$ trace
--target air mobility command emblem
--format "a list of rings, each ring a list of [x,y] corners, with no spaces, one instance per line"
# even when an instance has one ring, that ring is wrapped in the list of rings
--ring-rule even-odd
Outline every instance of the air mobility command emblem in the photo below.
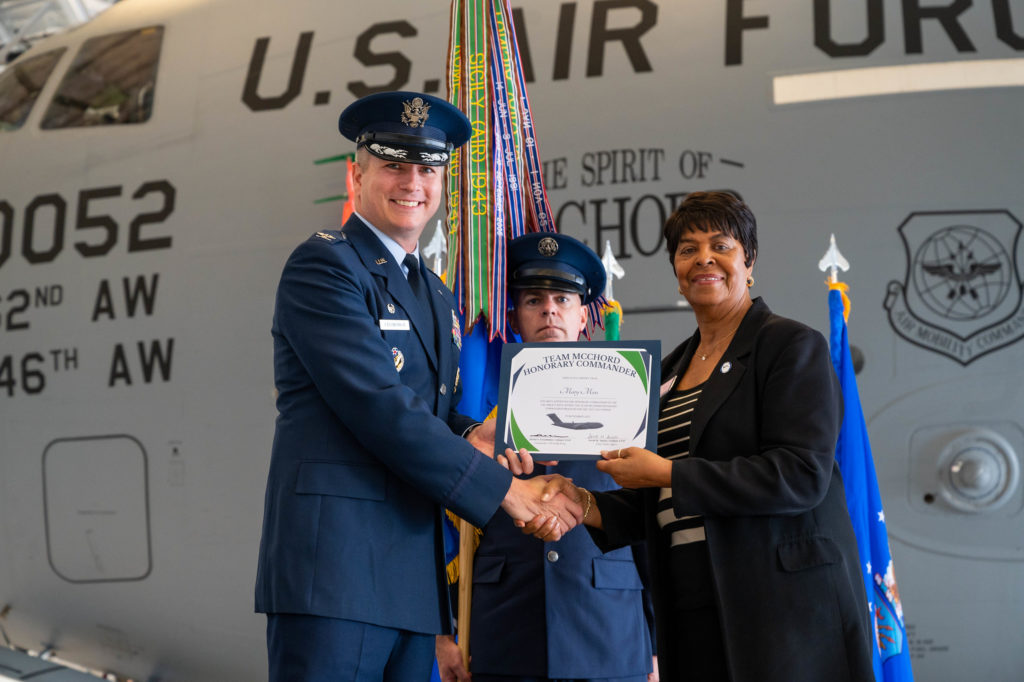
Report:
[[[404,355],[401,350],[395,347],[391,348],[396,371],[401,372],[404,367],[405,360]]]
[[[907,267],[903,282],[890,281],[884,304],[893,330],[909,343],[946,356],[965,366],[980,357],[1024,338],[1024,298],[1016,261],[1016,247],[1023,225],[1005,209],[984,211],[914,212],[897,228],[905,249]]]

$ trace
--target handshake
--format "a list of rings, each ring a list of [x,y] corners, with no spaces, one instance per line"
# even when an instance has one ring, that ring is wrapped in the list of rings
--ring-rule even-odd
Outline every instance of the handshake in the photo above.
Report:
[[[590,492],[574,485],[571,480],[556,474],[524,479],[514,478],[501,506],[522,531],[545,541],[556,541],[573,528],[583,522],[600,527],[600,516]],[[516,476],[532,474],[535,462],[525,449],[518,452],[507,448],[504,455],[498,454],[496,460]],[[475,447],[493,458],[495,421],[490,419],[471,431],[467,438]],[[540,462],[547,465],[553,462]]]
[[[566,533],[590,517],[593,499],[589,491],[574,485],[571,480],[557,474],[552,474],[528,479],[513,478],[512,483],[501,506],[512,518],[516,526],[544,541],[557,541]],[[505,454],[497,457],[498,462],[517,475],[533,473],[533,460],[524,449],[518,454],[509,448]]]

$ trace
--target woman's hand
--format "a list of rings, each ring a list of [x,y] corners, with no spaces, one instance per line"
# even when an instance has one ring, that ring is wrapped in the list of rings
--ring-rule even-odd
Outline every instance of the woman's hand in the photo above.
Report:
[[[542,500],[550,499],[556,495],[561,494],[576,502],[583,511],[582,523],[597,528],[602,528],[602,519],[592,493],[585,489],[574,485],[572,480],[557,474],[553,474],[542,477],[546,482],[542,496]],[[546,542],[557,541],[563,534],[557,532],[552,520],[545,516],[539,515],[527,523],[515,521],[515,525],[523,530],[524,534],[532,535]]]
[[[671,462],[648,450],[636,446],[617,450],[602,451],[603,461],[597,462],[597,469],[610,475],[622,488],[671,487]]]

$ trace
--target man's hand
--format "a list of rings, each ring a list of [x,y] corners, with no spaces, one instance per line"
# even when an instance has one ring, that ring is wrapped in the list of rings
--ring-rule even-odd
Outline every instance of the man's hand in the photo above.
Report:
[[[637,447],[630,447],[617,450],[602,451],[603,461],[597,461],[597,469],[610,475],[620,487],[634,489],[656,487],[671,487],[671,477],[672,465],[670,461],[648,450]]]
[[[466,439],[469,443],[489,457],[494,458],[495,426],[496,420],[492,419],[488,419],[472,429],[466,437]]]
[[[470,682],[471,676],[463,663],[462,654],[452,635],[437,635],[435,642],[435,650],[441,682]]]
[[[544,519],[540,524],[540,529],[546,537],[557,540],[582,521],[583,509],[575,500],[558,491],[545,493],[551,478],[563,478],[557,475],[552,475],[524,479],[514,478],[503,502],[502,507],[520,527],[526,522],[535,521],[540,517]]]
[[[539,460],[535,462],[530,454],[525,448],[521,448],[518,453],[508,447],[504,455],[499,454],[496,459],[500,464],[511,471],[515,475],[528,475],[533,472],[535,464],[546,466],[554,466],[558,464],[556,460],[549,461]]]
[[[594,501],[591,493],[573,484],[572,480],[556,474],[542,477],[546,481],[542,496],[542,501],[557,496],[564,496],[573,501],[588,513],[580,521],[598,529],[603,527],[600,511]],[[559,540],[562,535],[557,533],[557,526],[553,524],[551,518],[543,515],[538,515],[524,523],[517,520],[514,524],[526,534],[532,535],[546,542]]]

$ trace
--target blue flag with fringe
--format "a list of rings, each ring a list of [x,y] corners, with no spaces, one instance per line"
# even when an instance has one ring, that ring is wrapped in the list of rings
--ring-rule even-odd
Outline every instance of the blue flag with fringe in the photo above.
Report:
[[[913,678],[900,598],[894,573],[884,516],[865,420],[859,397],[848,339],[844,310],[845,284],[834,284],[829,292],[830,344],[832,361],[840,381],[844,402],[844,416],[836,450],[836,456],[844,482],[850,516],[857,539],[875,637],[873,657],[876,682],[912,682]]]

